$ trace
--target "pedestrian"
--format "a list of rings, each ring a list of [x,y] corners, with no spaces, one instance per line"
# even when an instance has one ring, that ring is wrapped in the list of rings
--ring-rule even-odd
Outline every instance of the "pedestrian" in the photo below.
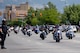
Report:
[[[1,46],[1,41],[2,29],[0,25],[0,27],[0,44]]]
[[[4,45],[4,43],[6,38],[8,27],[7,29],[6,20],[4,18],[2,21],[2,31],[0,35],[1,35],[1,49],[6,49]]]

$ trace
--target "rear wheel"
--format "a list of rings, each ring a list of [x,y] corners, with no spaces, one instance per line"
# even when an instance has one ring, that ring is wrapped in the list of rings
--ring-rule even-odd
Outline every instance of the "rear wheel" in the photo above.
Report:
[[[42,38],[43,41],[45,38]]]
[[[70,39],[70,36],[67,38]]]
[[[58,35],[56,38],[56,42],[60,42],[60,37]]]
[[[72,35],[71,34],[68,38],[68,39],[72,39]]]
[[[70,39],[72,39],[72,35],[70,35]]]
[[[56,42],[60,42],[60,40],[56,40]]]

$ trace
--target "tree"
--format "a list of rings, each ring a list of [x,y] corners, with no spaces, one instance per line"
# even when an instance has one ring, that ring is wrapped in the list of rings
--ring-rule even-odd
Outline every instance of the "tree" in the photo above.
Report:
[[[50,2],[49,1],[47,5],[49,5],[47,6],[49,7],[45,6],[43,11],[42,12],[43,16],[41,18],[41,22],[45,23],[46,24],[60,24],[59,13],[57,10],[58,9],[54,6],[56,5],[54,5]]]
[[[61,21],[59,17],[60,16],[58,11],[57,10],[56,6],[52,3],[50,2],[48,2],[46,7],[45,5],[44,8],[45,9],[38,9],[38,7],[35,11],[32,7],[28,12],[28,17],[26,18],[25,19],[27,23],[32,25],[41,24],[41,25],[44,24],[60,24],[60,20]],[[34,13],[34,14],[33,15],[33,13]]]
[[[18,25],[16,26],[21,26],[26,24],[26,22],[21,19],[17,19],[17,22],[16,20],[12,21],[8,20],[10,21],[7,21],[7,25],[11,26]]]
[[[62,23],[65,19],[66,23],[67,21],[71,23],[72,24],[78,24],[80,19],[80,5],[78,5],[72,4],[74,5],[66,6],[64,9],[64,14],[63,12]]]
[[[32,19],[31,24],[31,25],[35,25],[39,24],[39,21],[36,17]]]
[[[47,3],[49,4],[47,4],[49,9],[55,9],[56,11],[56,6],[50,2]]]
[[[31,21],[34,16],[33,15],[33,14],[35,11],[33,7],[30,7],[29,11],[28,12],[28,16],[25,16],[27,17],[23,20],[28,24],[31,24]]]

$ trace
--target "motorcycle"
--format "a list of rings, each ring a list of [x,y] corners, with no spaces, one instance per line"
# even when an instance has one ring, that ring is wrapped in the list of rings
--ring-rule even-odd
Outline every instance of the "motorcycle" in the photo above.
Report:
[[[26,29],[23,29],[21,30],[24,35],[26,35]]]
[[[56,39],[53,39],[57,41],[55,42],[60,42],[60,37],[58,33],[58,35],[53,37]]]
[[[43,41],[46,37],[46,32],[42,31],[41,35],[40,33],[40,37]]]
[[[17,34],[19,32],[17,30],[13,30],[15,31],[13,32]]]
[[[75,37],[74,32],[70,30],[69,29],[66,33],[66,37],[69,39],[73,39],[71,38]]]
[[[27,35],[30,37],[32,34],[30,29],[28,30],[27,31]]]
[[[51,34],[53,34],[53,39],[57,41],[55,42],[61,42],[59,41],[64,38],[62,38],[62,33],[59,31],[55,31]]]
[[[19,31],[19,26],[18,26],[14,28],[14,33],[16,33],[16,35]]]
[[[35,30],[35,33],[38,34],[39,32],[39,30]]]
[[[49,30],[47,29],[45,29],[46,35],[50,34],[49,33]]]

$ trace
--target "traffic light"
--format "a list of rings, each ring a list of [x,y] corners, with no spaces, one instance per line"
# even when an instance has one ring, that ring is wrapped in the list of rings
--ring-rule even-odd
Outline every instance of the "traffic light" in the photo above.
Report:
[[[35,13],[32,13],[32,16],[35,16]]]
[[[42,13],[40,13],[40,16],[42,16]]]

